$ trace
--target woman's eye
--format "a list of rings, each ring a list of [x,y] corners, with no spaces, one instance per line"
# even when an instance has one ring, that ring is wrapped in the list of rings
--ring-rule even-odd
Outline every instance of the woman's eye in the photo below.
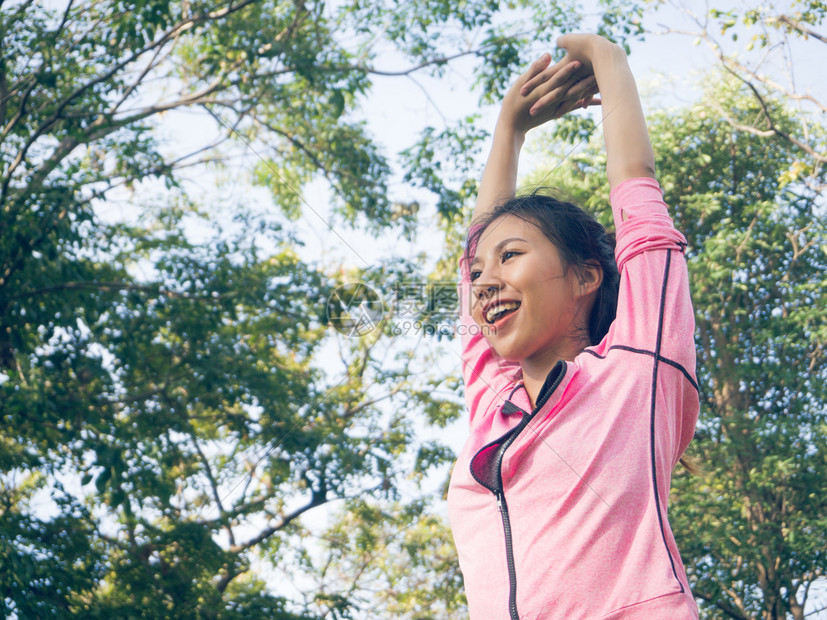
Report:
[[[474,281],[480,277],[481,273],[480,271],[474,271],[470,273],[470,281]]]
[[[510,258],[514,256],[518,255],[518,252],[512,251],[504,251],[502,255],[502,262],[504,262]]]

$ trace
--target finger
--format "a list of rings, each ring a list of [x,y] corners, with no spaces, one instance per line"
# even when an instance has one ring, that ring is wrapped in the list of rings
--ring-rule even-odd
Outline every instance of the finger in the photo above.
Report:
[[[597,105],[602,105],[602,100],[596,97],[599,93],[599,88],[595,81],[595,83],[592,86],[588,88],[586,92],[580,100],[584,109],[590,106]]]
[[[522,75],[520,79],[525,82],[530,80],[547,68],[551,61],[551,55],[548,53],[544,53],[530,65],[529,69]]]
[[[567,103],[558,103],[552,104],[541,110],[532,116],[532,123],[535,127],[545,123],[550,120],[559,118],[568,112],[569,107]]]
[[[582,66],[580,62],[564,58],[563,60],[547,68],[540,73],[532,77],[521,89],[521,94],[525,96],[537,88],[542,85],[548,88],[555,88],[562,82],[571,79],[572,75]]]
[[[586,109],[589,107],[602,105],[602,100],[593,96],[587,99],[581,100],[581,108]]]
[[[566,95],[567,98],[581,99],[595,95],[600,91],[596,81],[596,77],[592,74],[572,85]]]
[[[585,100],[579,100],[581,101],[568,102],[558,107],[556,112],[554,118],[559,118],[572,111],[580,109],[584,109],[585,106],[583,104]]]
[[[529,110],[529,114],[532,116],[536,116],[542,112],[548,107],[563,104],[571,104],[573,99],[565,97],[567,87],[563,85],[548,92],[542,96],[533,104]],[[575,102],[578,98],[574,98]]]
[[[573,33],[569,33],[561,36],[557,39],[556,44],[559,49],[567,49],[571,45],[577,35]]]
[[[554,65],[535,75],[526,82],[521,89],[520,93],[525,96],[531,92],[540,85],[544,84],[549,88],[555,88],[564,82],[570,79],[573,75],[583,65],[578,61],[572,61],[566,59]]]
[[[570,80],[564,83],[543,95],[533,104],[529,110],[530,116],[535,116],[544,108],[553,103],[565,103],[569,105],[576,106],[578,101],[592,94],[597,94],[596,81],[593,75],[589,76],[576,82]]]
[[[594,106],[603,105],[603,101],[596,97],[590,97],[587,99],[581,99],[573,109],[585,110]]]
[[[602,104],[601,100],[592,96],[573,102],[567,102],[558,107],[553,118],[559,118],[572,111],[580,109],[586,109],[591,106],[598,106]],[[544,110],[542,114],[546,114]]]

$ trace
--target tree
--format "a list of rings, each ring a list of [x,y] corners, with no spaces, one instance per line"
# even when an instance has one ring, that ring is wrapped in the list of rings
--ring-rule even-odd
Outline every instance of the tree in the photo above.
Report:
[[[0,610],[17,616],[295,618],[330,613],[277,592],[249,569],[254,559],[278,566],[305,513],[334,499],[372,494],[392,500],[406,465],[401,456],[417,448],[413,421],[419,416],[439,424],[457,413],[455,386],[444,387],[445,378],[417,379],[417,359],[384,328],[351,340],[330,332],[325,302],[345,279],[421,280],[419,266],[393,260],[336,277],[301,258],[290,220],[306,212],[300,190],[319,177],[332,189],[335,220],[377,233],[401,222],[411,230],[414,212],[395,209],[387,188],[391,165],[356,114],[377,74],[440,73],[453,56],[477,58],[477,80],[489,96],[511,80],[527,40],[546,40],[578,21],[577,3],[521,2],[519,22],[487,1],[384,4],[221,0],[70,0],[62,4],[7,0],[0,3],[0,414],[3,427],[0,455]],[[268,189],[282,214],[256,212],[242,197],[218,186],[213,201],[197,196],[207,174],[248,174]],[[188,151],[164,138],[165,121],[183,110],[199,114]],[[240,171],[232,160],[249,147],[260,157],[258,171]],[[608,11],[602,27],[635,33],[623,13]],[[114,201],[127,206],[128,217],[113,222],[101,214]],[[380,66],[381,53],[391,50],[404,60],[401,70]],[[329,358],[338,341],[344,377],[331,373]],[[423,457],[431,465],[445,461],[445,451],[434,445]]]
[[[823,581],[827,560],[824,532],[825,500],[812,492],[827,480],[827,373],[824,322],[827,223],[822,194],[813,188],[824,187],[825,171],[797,143],[805,138],[797,132],[800,120],[769,98],[757,102],[751,89],[742,89],[739,96],[720,96],[694,121],[684,116],[663,146],[664,168],[675,170],[665,177],[674,204],[680,205],[679,217],[698,253],[692,264],[704,414],[695,449],[708,472],[698,483],[681,478],[676,487],[680,531],[689,557],[696,596],[706,603],[707,618],[723,613],[736,618],[803,618],[811,587]],[[769,137],[733,131],[733,123],[751,121],[768,109],[780,131]],[[824,141],[824,126],[810,126],[812,142]],[[799,180],[800,162],[808,160],[808,178]],[[715,115],[716,105],[728,112],[723,118]],[[738,83],[727,83],[736,93]]]
[[[381,617],[385,618],[458,619],[468,617],[462,579],[451,534],[444,519],[435,511],[433,503],[426,500],[408,501],[390,504],[362,500],[351,503],[320,540],[318,557],[307,556],[305,561],[317,567],[313,572],[318,578],[315,603],[322,610],[336,610],[345,618]]]
[[[768,4],[749,2],[737,8],[708,8],[702,13],[696,13],[684,5],[664,0],[649,0],[652,5],[672,4],[686,15],[690,26],[681,28],[667,27],[664,32],[679,33],[694,37],[696,45],[703,42],[712,52],[719,65],[747,88],[760,108],[760,114],[752,119],[732,117],[725,108],[719,106],[716,110],[735,130],[763,137],[780,137],[797,147],[804,155],[794,173],[797,179],[811,181],[819,178],[819,172],[800,168],[806,162],[819,168],[827,164],[827,150],[818,130],[827,111],[827,99],[798,76],[798,64],[819,58],[827,44],[827,33],[821,31],[827,14],[827,5],[821,0],[794,0],[790,2]],[[783,101],[797,109],[794,128],[784,125],[792,120],[788,117],[777,118],[769,98]],[[809,130],[811,123],[816,128],[812,134]]]
[[[707,404],[717,420],[700,435],[703,458],[712,462],[708,483],[688,494],[686,480],[679,488],[689,501],[680,503],[687,534],[695,530],[696,590],[709,617],[760,618],[801,618],[827,608],[827,601],[819,597],[827,567],[827,543],[824,538],[824,503],[811,490],[824,485],[825,462],[824,313],[824,196],[827,155],[824,116],[827,111],[826,99],[800,76],[799,64],[822,53],[827,39],[819,30],[823,27],[827,6],[821,1],[800,0],[778,4],[749,3],[736,9],[712,8],[698,15],[681,6],[695,27],[676,29],[706,44],[729,79],[723,84],[742,93],[739,99],[708,93],[704,121],[698,128],[716,147],[730,150],[729,173],[720,189],[732,197],[718,202],[706,197],[726,219],[726,227],[704,241],[709,258],[699,270],[705,280],[696,296],[710,309],[699,319],[701,356],[708,379]],[[704,125],[712,119],[723,120],[731,130],[716,124],[712,129]],[[705,157],[703,151],[692,144],[689,157]],[[708,182],[693,174],[695,188]],[[718,217],[702,216],[705,221],[718,222]],[[671,148],[687,148],[678,141]]]

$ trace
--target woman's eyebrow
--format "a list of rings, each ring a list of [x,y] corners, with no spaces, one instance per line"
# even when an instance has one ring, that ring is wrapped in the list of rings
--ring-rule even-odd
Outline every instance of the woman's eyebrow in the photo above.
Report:
[[[504,246],[511,242],[515,241],[519,241],[526,242],[525,238],[515,237],[511,237],[502,240],[495,245],[493,249],[495,254],[500,252]],[[479,256],[475,254],[475,258],[471,262],[469,266],[472,266],[481,260],[477,257]]]

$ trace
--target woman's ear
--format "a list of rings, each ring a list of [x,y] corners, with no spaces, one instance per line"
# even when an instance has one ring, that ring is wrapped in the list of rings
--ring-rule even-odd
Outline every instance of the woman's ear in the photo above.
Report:
[[[602,283],[603,275],[602,269],[597,262],[589,261],[579,269],[579,282],[580,288],[579,292],[581,297],[585,297],[594,293],[599,289]]]

